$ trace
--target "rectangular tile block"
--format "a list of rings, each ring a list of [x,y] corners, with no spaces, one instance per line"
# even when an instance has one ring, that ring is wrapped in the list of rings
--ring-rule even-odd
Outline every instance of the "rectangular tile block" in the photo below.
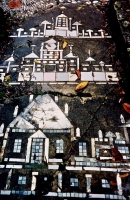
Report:
[[[55,81],[56,79],[56,73],[54,72],[45,72],[44,75],[44,81]]]
[[[58,169],[59,167],[59,165],[48,165],[48,169]]]
[[[11,190],[2,190],[0,191],[1,195],[10,195],[11,194]]]
[[[56,76],[56,81],[63,81],[61,82],[65,81],[69,81],[69,74],[66,72],[60,72],[58,73],[57,71]]]

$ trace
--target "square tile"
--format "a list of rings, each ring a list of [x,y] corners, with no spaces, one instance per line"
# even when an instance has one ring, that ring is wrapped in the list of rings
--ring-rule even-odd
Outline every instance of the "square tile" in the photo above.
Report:
[[[69,77],[69,81],[74,81],[78,78],[76,74],[72,74],[71,72],[68,72]]]
[[[60,81],[64,82],[65,81],[69,81],[69,74],[66,72],[57,72],[56,75],[56,81]]]
[[[19,180],[18,178],[19,181],[22,180],[22,176],[19,176]]]
[[[94,81],[106,81],[106,79],[105,72],[93,72],[94,74]]]
[[[21,182],[19,179],[18,184],[22,184],[22,180]]]
[[[55,79],[56,73],[54,72],[48,72],[44,73],[44,81],[55,81],[56,77]]]
[[[40,82],[44,80],[43,77],[43,72],[33,72],[31,75],[31,81],[40,81]]]
[[[81,72],[81,80],[84,81],[93,81],[94,79],[92,75],[92,72]]]

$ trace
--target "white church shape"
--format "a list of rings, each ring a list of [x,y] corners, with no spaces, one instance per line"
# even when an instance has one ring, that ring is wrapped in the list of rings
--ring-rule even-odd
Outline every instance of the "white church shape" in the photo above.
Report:
[[[105,38],[110,38],[112,37],[107,34],[109,33],[104,33],[104,30],[100,29],[99,31],[98,29],[99,34],[95,33],[94,34],[92,29],[91,31],[91,27],[87,27],[89,28],[85,30],[81,28],[83,30],[79,30],[79,26],[80,26],[83,24],[78,21],[73,22],[73,18],[72,16],[70,17],[66,16],[63,12],[64,9],[65,11],[65,7],[61,6],[62,13],[55,17],[54,19],[52,16],[50,22],[46,20],[42,21],[39,25],[40,27],[43,26],[43,29],[37,29],[33,27],[29,29],[30,31],[28,35],[26,31],[25,33],[24,31],[24,28],[21,28],[17,29],[17,36],[15,35],[11,35],[10,37],[42,37],[57,36],[61,36],[67,38]],[[21,34],[23,31],[24,33],[22,34]]]
[[[56,18],[55,29],[57,29],[68,30],[69,28],[68,17],[66,15],[62,14],[58,15]]]

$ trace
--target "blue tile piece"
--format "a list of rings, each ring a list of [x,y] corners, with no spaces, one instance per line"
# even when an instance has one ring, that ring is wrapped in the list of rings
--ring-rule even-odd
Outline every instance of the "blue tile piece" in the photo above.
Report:
[[[102,163],[99,162],[98,165],[99,167],[102,166]]]
[[[110,195],[108,194],[107,193],[105,197],[108,199],[109,199]]]
[[[77,188],[78,184],[77,181],[76,183],[75,181],[74,186],[76,186]]]
[[[28,193],[29,196],[31,193],[31,191],[27,191]]]
[[[20,180],[19,179],[18,184],[22,184],[22,181]]]
[[[19,191],[19,194],[22,195],[23,195],[23,191]]]
[[[35,195],[35,191],[32,191],[32,194]]]
[[[27,195],[28,194],[27,191],[23,191],[23,195]]]

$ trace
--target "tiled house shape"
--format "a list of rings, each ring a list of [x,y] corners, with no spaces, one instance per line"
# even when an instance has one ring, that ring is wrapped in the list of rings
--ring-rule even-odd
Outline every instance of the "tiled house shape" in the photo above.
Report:
[[[67,61],[67,71],[69,71],[73,72],[73,70],[75,74],[75,70],[78,69],[79,69],[79,57],[73,54],[72,49],[72,45],[70,45],[70,50],[69,54],[68,54],[65,56],[64,57]]]
[[[22,59],[21,63],[22,65],[22,71],[29,72],[30,70],[30,66],[32,70],[34,70],[35,66],[35,64],[34,59],[38,59],[39,58],[33,51],[32,49],[32,53],[29,54],[23,58]]]
[[[31,53],[24,57],[22,57],[21,64],[22,73],[19,73],[18,81],[22,81],[27,80],[27,81],[32,80],[31,75],[31,73],[29,72],[33,71],[33,72],[35,71],[36,63],[35,64],[34,59],[38,60],[36,59],[40,58],[34,53],[34,46],[36,45],[31,45],[32,47],[32,53]]]
[[[65,135],[71,134],[71,130],[73,133],[73,127],[72,125],[65,115],[60,109],[58,106],[48,94],[42,96],[40,95],[32,102],[27,106],[25,110],[12,121],[9,125],[10,131],[8,134],[8,138],[7,145],[4,152],[5,152],[4,157],[9,158],[9,161],[14,162],[24,162],[33,164],[37,163],[48,162],[49,158],[49,141],[51,138],[51,133],[55,134],[55,139],[54,144],[56,141],[56,139],[59,139],[59,134],[67,134]],[[55,154],[56,152],[56,144],[54,148]]]

